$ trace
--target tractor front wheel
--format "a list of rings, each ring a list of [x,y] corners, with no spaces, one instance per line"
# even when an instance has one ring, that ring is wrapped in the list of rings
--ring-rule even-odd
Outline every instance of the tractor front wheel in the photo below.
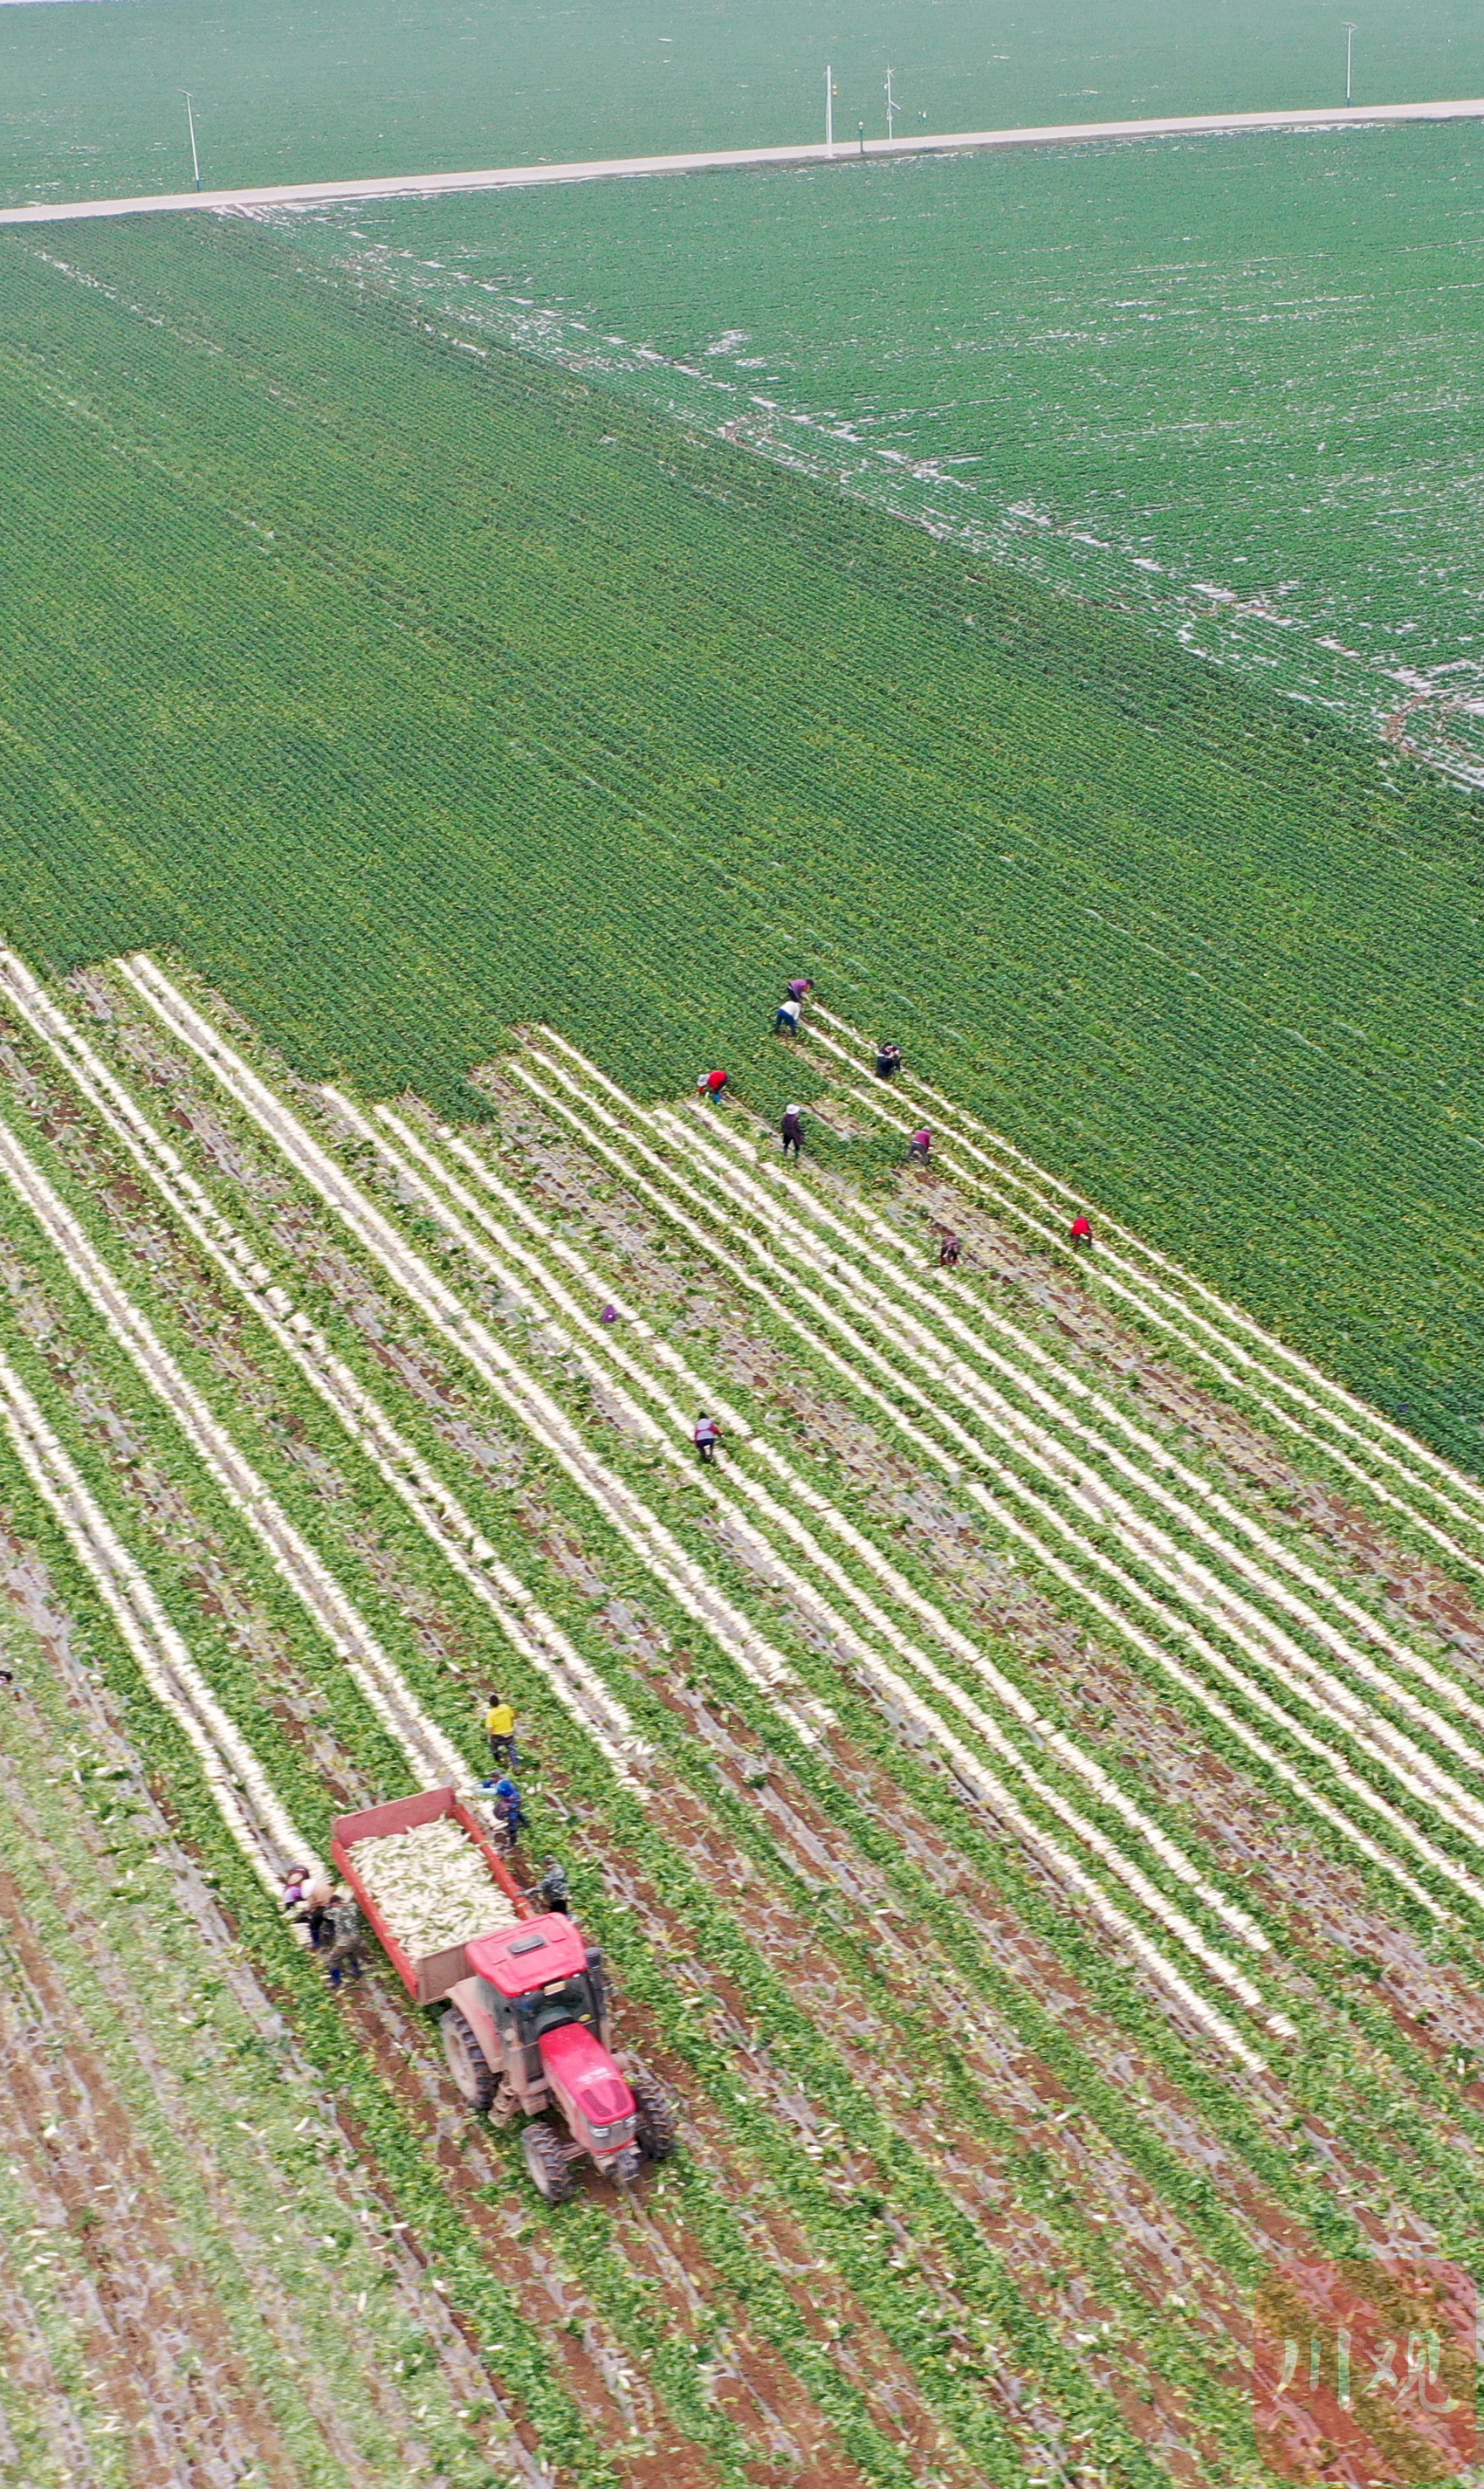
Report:
[[[665,2090],[646,2071],[642,2069],[627,2077],[637,2106],[636,2143],[644,2160],[657,2162],[667,2160],[675,2152],[678,2138],[674,2109]]]
[[[488,2111],[496,2096],[496,2077],[469,2021],[456,2006],[449,2006],[442,2018],[442,2034],[444,2056],[456,2086],[467,2103],[479,2113]]]
[[[576,2183],[572,2163],[552,2127],[541,2120],[534,2120],[524,2129],[522,2146],[527,2171],[539,2194],[549,2203],[561,2203],[572,2194]]]

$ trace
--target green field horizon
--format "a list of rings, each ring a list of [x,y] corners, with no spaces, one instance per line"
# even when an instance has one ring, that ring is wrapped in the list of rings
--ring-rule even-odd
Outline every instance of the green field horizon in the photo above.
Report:
[[[191,186],[185,91],[193,95],[203,175],[208,188],[350,178],[526,161],[781,144],[823,138],[824,66],[835,70],[837,130],[884,135],[884,74],[893,69],[902,132],[1344,103],[1345,40],[1339,19],[1319,6],[1278,10],[1271,0],[1200,0],[1174,20],[1152,0],[1095,0],[1068,25],[1017,1],[985,13],[952,0],[914,10],[896,0],[742,8],[730,0],[677,11],[661,0],[513,10],[506,0],[322,1],[311,10],[278,0],[34,0],[0,8],[0,201],[171,191]],[[1460,0],[1381,0],[1356,38],[1355,95],[1358,102],[1419,100],[1484,94],[1484,25]]]

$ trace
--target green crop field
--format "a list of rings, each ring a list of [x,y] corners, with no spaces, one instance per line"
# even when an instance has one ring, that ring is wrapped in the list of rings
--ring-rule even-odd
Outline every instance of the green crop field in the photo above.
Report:
[[[248,218],[200,215],[0,229],[0,2482],[350,2489],[1479,2489],[1477,2288],[1484,2274],[1484,770],[1479,767],[1479,133],[1465,127],[821,170]],[[894,66],[905,112],[944,123],[1333,98],[1337,20],[1263,4],[1045,12],[666,13],[652,0],[556,11],[124,4],[0,9],[0,194],[174,184],[189,83],[214,182],[813,133],[827,52],[846,130]],[[1478,23],[1432,0],[1366,22],[1362,74],[1397,93],[1484,85]],[[432,1869],[344,1818],[432,1789],[505,1852]],[[477,1941],[524,1917],[516,2013],[492,2005]],[[313,1950],[292,1868],[355,1883]],[[815,982],[791,1036],[775,1006],[799,974]]]
[[[1480,626],[1477,306],[1484,274],[1484,136],[1466,126],[1077,149],[1007,158],[917,161],[429,202],[364,203],[330,215],[282,220],[301,250],[428,304],[465,329],[545,356],[698,428],[730,436],[933,529],[975,554],[1103,604],[1373,733],[1385,723],[1446,765],[1480,770],[1484,626]]]
[[[582,6],[513,9],[507,0],[324,0],[312,10],[280,0],[123,0],[123,5],[48,5],[0,6],[0,198],[183,189],[191,179],[183,90],[191,89],[209,187],[686,149],[775,144],[822,136],[823,67],[837,71],[839,129],[882,134],[884,72],[893,67],[907,127],[953,130],[1026,123],[1343,102],[1344,47],[1335,14],[1323,7],[1282,8],[1273,0],[1203,0],[1174,14],[1157,0],[1097,0],[1066,21],[1022,0],[985,12],[956,0],[917,9],[893,0],[786,7],[778,0],[718,0],[677,11],[666,0],[582,0]],[[1484,35],[1466,0],[1379,0],[1359,36],[1356,95],[1365,101],[1475,95],[1484,87]]]
[[[505,353],[481,360],[385,305],[302,279],[296,255],[253,229],[196,226],[70,235],[65,263],[37,237],[7,243],[5,674],[3,920],[58,961],[174,941],[301,1062],[445,1095],[516,1018],[550,1016],[653,1095],[720,1051],[766,1101],[785,1077],[764,1038],[773,981],[802,958],[864,1019],[890,1018],[918,1057],[1051,1160],[1467,1458],[1477,1449],[1481,1093],[1477,814],[1465,795],[1129,633],[1127,623],[982,570],[923,535]]]

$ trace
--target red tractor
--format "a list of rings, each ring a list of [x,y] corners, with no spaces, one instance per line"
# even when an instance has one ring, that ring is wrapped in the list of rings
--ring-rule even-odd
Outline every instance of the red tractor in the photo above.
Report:
[[[640,2066],[621,2071],[612,2052],[611,2017],[601,1954],[563,1913],[536,1916],[481,1825],[452,1788],[440,1788],[336,1820],[331,1854],[412,1994],[421,2006],[442,2003],[442,2048],[455,2083],[470,2106],[502,2126],[524,2115],[523,2151],[528,2174],[543,2198],[557,2203],[572,2193],[579,2162],[589,2158],[606,2176],[631,2181],[644,2160],[663,2161],[676,2149],[674,2114],[663,2087]],[[414,1956],[399,1938],[388,1901],[375,1891],[372,1844],[448,1817],[480,1850],[498,1894],[491,1895],[491,1920],[507,1909],[510,1922],[439,1951]]]

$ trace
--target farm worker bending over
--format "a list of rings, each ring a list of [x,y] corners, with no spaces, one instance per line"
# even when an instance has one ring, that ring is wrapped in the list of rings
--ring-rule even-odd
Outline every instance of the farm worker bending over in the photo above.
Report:
[[[363,1969],[361,1951],[363,1940],[363,1923],[359,1905],[353,1896],[336,1893],[328,1913],[331,1943],[324,1960],[328,1987],[338,1990],[343,1973],[348,1968],[353,1976],[359,1976]]]
[[[518,1787],[507,1774],[494,1783],[494,1817],[509,1846],[514,1846],[521,1839],[528,1827],[528,1818]]]
[[[1091,1249],[1094,1244],[1094,1236],[1090,1221],[1085,1215],[1078,1215],[1071,1224],[1070,1239],[1072,1250]]]
[[[797,1159],[801,1154],[803,1131],[801,1109],[795,1104],[788,1104],[781,1121],[783,1155],[785,1159],[791,1152]]]
[[[813,981],[807,978],[795,978],[788,981],[785,989],[787,996],[801,1006],[813,988]]]
[[[699,1417],[694,1430],[694,1438],[700,1462],[704,1465],[711,1465],[714,1461],[716,1445],[720,1438],[721,1430],[715,1419],[705,1414]]]
[[[908,1159],[926,1166],[929,1159],[931,1144],[931,1134],[928,1128],[922,1127],[910,1136],[908,1147]]]
[[[486,1733],[492,1758],[495,1763],[513,1770],[519,1763],[516,1740],[516,1715],[513,1707],[499,1696],[491,1694],[485,1721]]]
[[[790,994],[779,1007],[776,1015],[775,1033],[785,1034],[795,1038],[798,1034],[801,1006],[799,1000]]]
[[[894,1078],[900,1068],[902,1060],[901,1048],[894,1044],[884,1044],[878,1047],[875,1068],[877,1076],[886,1079]]]
[[[704,1096],[714,1102],[719,1101],[728,1084],[728,1075],[724,1070],[716,1069],[700,1076],[697,1083],[698,1094]]]
[[[305,1925],[311,1949],[319,1949],[327,1937],[328,1921],[334,1889],[322,1870],[315,1872],[301,1887],[297,1904],[288,1903],[292,1915]]]
[[[941,1267],[956,1267],[960,1259],[961,1249],[960,1240],[953,1232],[945,1232],[940,1244],[939,1261]]]
[[[534,1897],[540,1900],[548,1911],[568,1916],[570,1896],[567,1875],[557,1860],[549,1856],[543,1862],[543,1872],[534,1889]]]

